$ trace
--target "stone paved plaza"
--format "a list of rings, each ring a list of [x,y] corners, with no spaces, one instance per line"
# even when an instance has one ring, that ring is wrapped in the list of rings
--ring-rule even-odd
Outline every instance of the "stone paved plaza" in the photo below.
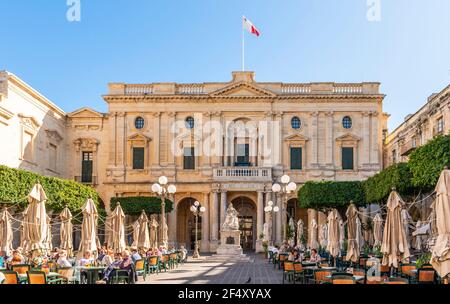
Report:
[[[138,284],[246,284],[251,277],[251,284],[282,284],[282,272],[274,269],[273,264],[269,264],[265,258],[264,260],[262,255],[256,255],[252,254],[248,255],[251,261],[237,261],[239,262],[211,260],[207,257],[203,257],[198,260],[194,260],[190,257],[188,262],[172,270],[165,272],[163,271],[157,275],[152,273],[144,282],[141,277]]]

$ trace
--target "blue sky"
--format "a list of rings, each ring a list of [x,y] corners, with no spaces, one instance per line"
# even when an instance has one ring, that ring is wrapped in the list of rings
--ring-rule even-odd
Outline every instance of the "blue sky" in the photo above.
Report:
[[[230,71],[241,69],[241,15],[245,15],[263,32],[259,39],[247,35],[246,52],[246,68],[256,72],[256,81],[311,82],[325,81],[346,82],[378,81],[382,83],[382,92],[387,95],[383,109],[392,115],[389,126],[391,130],[401,122],[406,115],[417,110],[433,92],[438,92],[450,83],[450,0],[381,0],[381,21],[370,23],[366,17],[368,9],[367,0],[185,0],[81,0],[81,22],[68,22],[66,18],[67,9],[66,0],[0,0],[0,17],[3,29],[0,42],[0,69],[6,69],[16,74],[68,112],[84,106],[89,106],[100,111],[107,111],[107,106],[100,96],[107,93],[107,82],[125,82],[140,83],[170,81],[187,82],[230,81]]]

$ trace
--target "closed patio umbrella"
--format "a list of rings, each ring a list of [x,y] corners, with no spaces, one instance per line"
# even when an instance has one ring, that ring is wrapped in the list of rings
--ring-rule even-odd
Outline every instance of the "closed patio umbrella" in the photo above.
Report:
[[[72,215],[68,207],[66,207],[59,216],[61,221],[60,232],[60,248],[66,250],[68,256],[72,256],[73,248],[73,232]]]
[[[12,217],[11,215],[6,208],[1,212],[0,217],[0,251],[4,251],[8,257],[9,256],[13,253],[12,252],[13,248],[12,247],[13,238],[12,221]]]
[[[401,214],[402,222],[403,224],[407,242],[408,248],[412,248],[411,247],[410,226],[412,219],[409,213],[406,209],[402,209]]]
[[[383,221],[381,215],[382,214],[377,213],[373,220],[374,240],[374,247],[381,246],[383,237]]]
[[[440,276],[443,278],[450,274],[450,200],[450,170],[446,169],[442,173],[437,184],[436,189],[437,196],[435,201],[432,206],[436,214],[436,224],[438,232],[438,236],[435,245],[432,249],[432,254],[431,263]]]
[[[139,229],[140,227],[139,220],[138,220],[134,222],[132,226],[133,228],[133,241],[131,246],[133,247],[137,247],[139,235]]]
[[[144,210],[138,220],[139,225],[138,236],[137,240],[138,240],[137,244],[136,246],[140,249],[149,249],[150,247],[150,242],[149,227],[148,229],[149,224],[149,220]]]
[[[398,269],[399,262],[406,260],[410,257],[410,253],[401,217],[401,199],[395,190],[390,193],[387,205],[387,216],[383,236],[381,251],[383,254],[383,265],[392,266]]]
[[[365,242],[362,230],[362,224],[360,219],[358,215],[356,218],[356,240],[359,247],[360,253],[363,249],[364,245]]]
[[[333,209],[328,216],[328,235],[327,240],[328,238],[327,250],[333,258],[339,256],[340,252],[339,237],[340,233],[339,224],[339,218],[340,218],[337,210]]]
[[[327,224],[324,224],[321,226],[319,238],[320,242],[320,246],[325,249],[327,247],[328,241],[328,228]]]
[[[319,248],[318,237],[318,225],[316,220],[314,218],[311,222],[310,235],[310,245],[309,243],[310,249],[317,249]]]
[[[156,219],[156,215],[152,215],[151,217],[150,224],[150,244],[151,248],[157,248],[158,246],[158,227],[159,225]]]
[[[83,216],[83,220],[81,230],[81,240],[78,253],[78,258],[82,258],[87,251],[88,251],[94,254],[94,257],[97,253],[97,236],[98,214],[97,209],[92,199],[90,197],[82,208]]]
[[[105,243],[107,244],[107,248],[111,249],[113,241],[112,240],[112,215],[107,215],[105,221]]]
[[[46,242],[47,238],[48,230],[48,226],[46,210],[45,203],[47,201],[47,197],[43,188],[38,182],[32,189],[28,196],[29,205],[24,220],[26,226],[25,228],[27,235],[27,237],[30,243],[29,250],[34,251],[45,249],[47,248]]]
[[[359,261],[360,253],[359,245],[357,241],[357,221],[358,215],[356,207],[354,204],[351,204],[347,210],[346,214],[347,218],[347,223],[348,245],[346,259],[347,261],[351,261],[355,263]]]
[[[289,245],[293,247],[295,244],[295,234],[296,226],[293,218],[291,217],[289,220],[289,229],[291,233],[291,237],[289,239]]]
[[[118,203],[115,209],[112,214],[111,224],[112,230],[112,248],[115,252],[119,253],[123,252],[126,248],[125,233],[124,220],[125,222],[125,215],[121,207],[120,203]]]

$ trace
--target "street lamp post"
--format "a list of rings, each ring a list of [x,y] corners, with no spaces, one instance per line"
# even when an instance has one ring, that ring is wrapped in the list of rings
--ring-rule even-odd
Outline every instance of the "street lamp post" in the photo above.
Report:
[[[153,184],[151,190],[158,195],[161,199],[161,235],[160,240],[163,247],[168,248],[168,241],[167,228],[165,212],[165,200],[172,196],[176,193],[176,185],[168,185],[168,178],[164,176],[159,178],[158,183]]]
[[[280,210],[278,206],[274,206],[274,205],[273,201],[269,201],[264,209],[265,213],[269,215],[268,220],[267,218],[267,223],[269,226],[269,234],[270,235],[266,236],[268,241],[271,245],[273,243],[272,238],[272,214],[274,213],[278,213]]]
[[[194,214],[195,218],[195,245],[194,249],[193,258],[196,259],[200,257],[199,251],[198,240],[198,217],[206,211],[206,208],[202,206],[200,206],[200,204],[197,200],[190,208],[191,212]]]
[[[272,191],[277,194],[281,195],[282,211],[282,220],[283,238],[283,242],[287,242],[286,215],[286,207],[287,203],[288,195],[293,192],[297,189],[297,187],[296,183],[292,182],[291,183],[291,178],[287,175],[285,175],[281,177],[281,184],[279,183],[275,183],[272,187]]]

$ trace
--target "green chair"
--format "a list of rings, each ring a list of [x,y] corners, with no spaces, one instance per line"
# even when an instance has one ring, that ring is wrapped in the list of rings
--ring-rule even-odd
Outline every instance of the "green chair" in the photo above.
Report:
[[[169,269],[170,271],[170,256],[167,254],[163,254],[160,259],[159,264],[160,265],[160,269],[163,268],[165,272]]]
[[[146,260],[144,259],[140,259],[142,260],[137,260],[135,263],[135,270],[138,277],[141,276],[142,276],[145,282],[147,274],[147,269]]]
[[[157,275],[160,271],[160,269],[159,265],[160,265],[159,261],[159,257],[157,256],[149,256],[151,257],[147,257],[147,273],[155,273],[156,271]]]
[[[13,271],[3,270],[0,272],[2,272],[5,278],[3,282],[0,282],[0,284],[15,285],[21,284],[21,280],[20,280],[18,275],[17,272]]]
[[[289,261],[286,261],[282,264],[284,265],[283,274],[283,284],[284,284],[286,277],[290,283],[291,279],[292,279],[295,285],[295,274],[294,263]]]
[[[124,284],[128,284],[129,282],[129,272],[126,270],[121,270],[119,269],[115,271],[115,275],[111,278],[110,283],[111,284],[119,284],[123,283]]]

